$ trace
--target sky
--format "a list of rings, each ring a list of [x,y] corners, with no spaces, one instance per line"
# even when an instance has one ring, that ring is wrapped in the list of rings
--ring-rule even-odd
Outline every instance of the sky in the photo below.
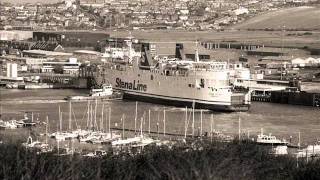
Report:
[[[31,3],[39,3],[37,2],[44,3],[54,3],[62,1],[60,0],[0,0],[2,2],[9,2],[14,4],[18,4]]]

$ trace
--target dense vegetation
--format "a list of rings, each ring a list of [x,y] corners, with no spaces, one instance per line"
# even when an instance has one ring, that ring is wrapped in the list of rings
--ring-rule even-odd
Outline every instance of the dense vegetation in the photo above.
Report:
[[[269,154],[269,149],[254,144],[250,142],[234,142],[230,143],[212,142],[197,142],[196,144],[175,146],[171,148],[165,147],[149,147],[144,149],[143,153],[133,156],[127,153],[116,155],[110,155],[103,158],[86,158],[79,155],[69,156],[56,156],[52,153],[38,155],[34,152],[28,151],[19,145],[11,144],[0,144],[0,179],[106,179],[179,179],[183,180],[188,179],[320,179],[320,161],[314,160],[307,163],[300,159],[298,169],[296,158],[288,156],[274,156]]]

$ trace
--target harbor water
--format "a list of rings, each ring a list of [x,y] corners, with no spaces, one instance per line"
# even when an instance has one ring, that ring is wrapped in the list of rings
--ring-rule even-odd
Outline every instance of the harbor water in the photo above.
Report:
[[[299,131],[302,144],[313,144],[317,142],[320,137],[320,109],[314,107],[298,106],[283,104],[276,104],[264,102],[252,102],[251,108],[248,112],[234,113],[227,113],[215,112],[204,110],[202,114],[202,132],[210,132],[211,127],[228,135],[232,135],[238,137],[239,123],[240,122],[241,133],[243,137],[256,138],[262,127],[265,134],[271,133],[279,138],[284,138],[290,140],[294,143],[298,142]],[[63,99],[67,96],[85,95],[89,92],[86,90],[57,89],[53,90],[42,89],[34,90],[0,89],[0,100],[3,120],[22,119],[25,112],[33,112],[35,120],[46,122],[46,116],[49,116],[49,132],[55,132],[59,127],[58,113],[59,105],[63,114],[62,129],[69,129],[69,102]],[[150,127],[151,131],[159,131],[160,134],[164,133],[164,123],[165,125],[165,131],[169,133],[177,133],[184,134],[185,128],[185,108],[181,108],[138,102],[137,120],[135,125],[135,120],[136,102],[123,100],[112,100],[108,101],[97,101],[96,116],[96,121],[98,126],[102,125],[104,130],[107,126],[107,114],[110,106],[111,112],[111,127],[122,127],[121,117],[124,115],[124,127],[129,129],[140,128],[141,124],[141,118],[145,117],[142,125],[144,130],[149,130],[149,109],[150,111]],[[72,104],[72,128],[80,127],[84,130],[87,126],[88,101],[74,101]],[[15,137],[26,138],[29,132],[27,129],[0,130],[1,136],[9,135]],[[201,110],[196,110],[194,116],[194,132],[196,136],[201,132]],[[189,109],[187,118],[188,128],[188,134],[192,134],[192,113]],[[40,133],[44,133],[45,127],[41,126],[35,129]],[[104,116],[103,121],[101,118],[102,104],[104,104]],[[92,101],[93,111],[95,108],[95,101]],[[213,121],[210,120],[213,115]],[[164,121],[164,113],[165,115],[165,124]]]

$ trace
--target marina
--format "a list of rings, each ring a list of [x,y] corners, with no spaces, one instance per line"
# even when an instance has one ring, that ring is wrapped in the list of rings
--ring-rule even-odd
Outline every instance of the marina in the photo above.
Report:
[[[256,138],[260,133],[262,126],[265,132],[271,133],[277,137],[284,138],[289,142],[293,144],[298,144],[300,131],[301,147],[317,142],[317,138],[319,131],[317,126],[319,109],[315,108],[299,106],[295,106],[255,102],[254,108],[247,112],[237,113],[221,113],[206,111],[195,110],[194,117],[194,137],[202,136],[206,133],[210,134],[211,130],[211,125],[214,130],[231,137],[238,137],[239,133],[238,129],[239,117],[241,117],[241,132],[240,134],[242,138]],[[105,108],[104,115],[104,119],[108,117],[108,109],[111,108],[110,128],[113,132],[117,132],[122,135],[124,131],[125,136],[131,136],[140,132],[140,117],[145,117],[142,130],[144,134],[150,135],[156,139],[164,137],[164,109],[165,111],[165,136],[170,139],[183,139],[185,135],[192,138],[192,109],[187,109],[189,125],[185,132],[186,112],[185,108],[178,108],[170,106],[162,106],[140,102],[130,101],[92,101],[92,113],[93,123],[94,121],[94,108],[96,102],[97,104],[97,112],[96,114],[97,124],[96,128],[100,126],[102,115],[102,104]],[[55,103],[42,103],[39,107],[37,102],[29,101],[27,104],[23,103],[7,104],[3,98],[0,102],[2,106],[2,120],[7,121],[15,117],[19,117],[22,112],[36,112],[43,111],[36,118],[45,124],[47,115],[51,118],[48,123],[49,129],[49,133],[55,133],[54,129],[60,125],[58,109],[60,105],[62,115],[65,120],[61,121],[62,127],[62,132],[67,132],[69,125],[68,117],[70,116],[69,111],[69,101],[59,101]],[[87,116],[88,114],[88,101],[80,102],[72,102],[72,123],[73,128],[70,132],[75,132],[84,137],[91,131],[85,130],[88,124]],[[24,90],[13,90],[1,89],[8,99],[13,94],[21,93],[20,100],[27,99],[36,94],[42,94],[45,96],[47,90],[38,90],[30,92],[29,96],[23,96]],[[13,130],[0,131],[2,137],[9,137],[16,139],[27,137],[29,133],[29,129],[21,129],[18,133]],[[99,139],[93,140],[90,138],[79,140],[81,141],[98,144],[102,143]],[[36,132],[45,132],[44,125],[40,125],[33,128]],[[50,98],[59,99],[59,94],[66,90],[54,90],[55,95]],[[102,131],[108,130],[109,124],[107,119],[103,124]],[[121,119],[123,115],[127,113],[124,127],[122,127]],[[150,130],[149,127],[149,112],[142,109],[150,109]],[[304,121],[300,121],[304,113],[311,116],[304,117]],[[138,119],[135,124],[135,113],[136,109]],[[80,91],[76,94],[80,95],[84,92]],[[278,106],[276,112],[274,106]],[[69,139],[65,135],[63,139]],[[286,127],[281,124],[288,124]],[[202,115],[203,120],[200,121]],[[50,108],[53,106],[57,108]],[[285,116],[290,118],[283,118]]]

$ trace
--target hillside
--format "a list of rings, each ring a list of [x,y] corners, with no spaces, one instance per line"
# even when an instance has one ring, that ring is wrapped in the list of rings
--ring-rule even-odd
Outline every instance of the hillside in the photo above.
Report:
[[[320,30],[320,7],[311,7],[305,6],[303,7],[298,7],[283,9],[275,11],[268,12],[264,14],[254,17],[240,24],[234,26],[231,28],[238,29],[267,29],[265,28],[274,29],[281,29],[284,25],[286,29],[308,29],[306,30],[313,29]]]

